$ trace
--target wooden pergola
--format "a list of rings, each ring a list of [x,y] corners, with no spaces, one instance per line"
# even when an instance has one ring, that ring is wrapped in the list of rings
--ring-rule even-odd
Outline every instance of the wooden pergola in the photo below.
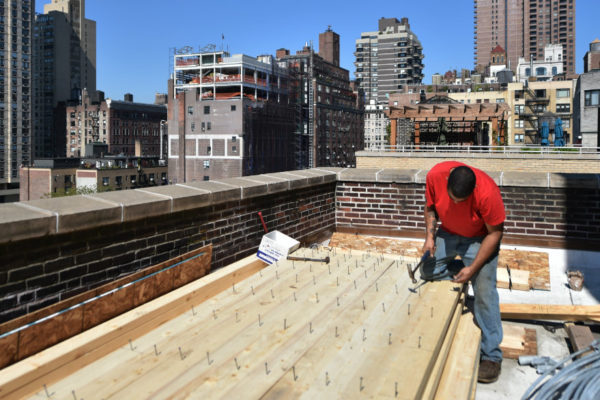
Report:
[[[504,103],[492,103],[460,104],[457,103],[453,104],[423,104],[396,106],[391,106],[386,113],[391,123],[390,145],[397,145],[397,133],[398,119],[408,119],[414,121],[414,144],[421,144],[421,123],[439,122],[442,117],[447,122],[453,122],[470,123],[470,125],[474,125],[479,122],[491,122],[492,130],[498,133],[497,144],[504,143],[504,139],[506,126],[505,122],[510,114],[510,109],[508,105]]]

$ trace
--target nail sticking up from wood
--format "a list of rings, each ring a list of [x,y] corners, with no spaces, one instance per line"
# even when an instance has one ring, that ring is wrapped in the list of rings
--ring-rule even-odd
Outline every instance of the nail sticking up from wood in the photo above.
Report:
[[[269,363],[265,362],[265,371],[267,376],[270,372],[270,370],[268,368],[268,364]]]
[[[179,353],[181,360],[184,360],[185,359],[185,355],[183,353],[180,346],[179,348],[178,346]]]
[[[135,347],[134,347],[131,339],[129,339],[129,343],[131,351],[133,351],[137,348]]]
[[[388,338],[388,345],[391,345],[392,344],[391,337],[392,335],[390,331]]]
[[[208,351],[207,350],[206,354],[208,365],[211,365],[213,361],[213,360],[210,359],[210,356]]]
[[[154,344],[154,349],[156,357],[157,356],[160,354],[162,354],[157,350],[157,346],[158,345]]]
[[[49,393],[47,388],[46,384],[43,384],[44,390],[47,397],[48,398],[52,398],[50,397],[54,395],[54,391],[53,393]]]
[[[359,391],[362,391],[364,389],[363,382],[363,377],[361,376],[360,378]]]
[[[295,382],[298,378],[298,376],[296,374],[295,370],[295,366],[292,366],[293,378]]]
[[[238,363],[237,358],[234,358],[235,365],[237,370],[239,370],[241,368]]]

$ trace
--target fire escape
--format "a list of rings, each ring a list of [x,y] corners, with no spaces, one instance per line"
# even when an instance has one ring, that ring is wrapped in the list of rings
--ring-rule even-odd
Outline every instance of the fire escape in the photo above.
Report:
[[[540,144],[541,140],[540,129],[541,125],[540,121],[547,109],[549,103],[549,99],[545,89],[533,90],[526,85],[523,90],[523,96],[525,100],[525,105],[520,117],[524,120],[525,140],[525,144]]]

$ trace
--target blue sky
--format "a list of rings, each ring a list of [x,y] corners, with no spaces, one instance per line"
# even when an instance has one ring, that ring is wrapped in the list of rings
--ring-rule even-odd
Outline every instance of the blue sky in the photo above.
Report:
[[[433,73],[456,69],[473,67],[473,0],[436,0],[356,1],[352,0],[250,1],[156,0],[86,0],[86,17],[97,21],[97,85],[109,98],[122,99],[124,93],[131,92],[137,102],[153,102],[155,92],[165,92],[169,75],[169,49],[191,46],[196,50],[211,43],[229,50],[231,54],[242,53],[252,56],[263,54],[274,54],[276,49],[284,47],[294,52],[311,40],[318,50],[318,35],[330,25],[340,36],[340,66],[350,70],[350,76],[354,78],[353,55],[355,43],[361,32],[377,30],[378,19],[382,17],[407,17],[413,31],[421,41],[425,58],[424,82],[429,84]],[[597,19],[600,14],[600,0],[578,0],[576,14],[576,72],[582,72],[582,58],[590,42],[600,35]],[[36,8],[39,13],[50,0],[36,0]]]

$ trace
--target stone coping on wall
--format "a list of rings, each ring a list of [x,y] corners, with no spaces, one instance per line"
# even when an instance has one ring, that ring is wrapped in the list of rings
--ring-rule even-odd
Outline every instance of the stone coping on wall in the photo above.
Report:
[[[210,181],[205,181],[77,196],[44,199],[14,203],[0,204],[0,243],[70,232],[172,213],[181,211],[273,194],[339,181],[348,182],[374,182],[407,184],[411,183],[424,184],[427,170],[332,168],[322,168],[283,172]],[[600,174],[575,174],[487,171],[499,186],[510,186],[552,188],[575,188],[600,189]]]
[[[436,152],[418,151],[413,152],[409,151],[404,152],[386,151],[356,151],[356,157],[390,157],[394,158],[415,156],[421,158],[441,158],[458,159],[472,158],[476,159],[481,158],[496,159],[521,159],[542,160],[546,159],[567,160],[600,160],[600,153],[580,153],[572,151],[565,151],[557,150],[560,148],[549,147],[550,150],[557,149],[556,151],[550,151],[546,150],[542,153],[531,150],[531,152],[516,153],[506,152],[508,153],[498,152],[481,152],[473,151],[469,152],[463,151],[440,151]]]

